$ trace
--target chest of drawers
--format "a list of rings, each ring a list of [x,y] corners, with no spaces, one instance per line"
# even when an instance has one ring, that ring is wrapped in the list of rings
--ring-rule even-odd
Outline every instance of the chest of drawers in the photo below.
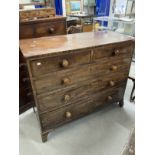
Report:
[[[86,115],[102,107],[107,104],[118,102],[121,107],[123,106],[123,98],[124,94],[134,47],[134,39],[131,37],[108,31],[109,32],[93,32],[49,37],[45,37],[33,39],[20,40],[20,48],[27,62],[32,87],[36,105],[37,107],[37,115],[40,123],[41,129],[42,140],[44,143],[47,139],[48,133],[59,126]]]

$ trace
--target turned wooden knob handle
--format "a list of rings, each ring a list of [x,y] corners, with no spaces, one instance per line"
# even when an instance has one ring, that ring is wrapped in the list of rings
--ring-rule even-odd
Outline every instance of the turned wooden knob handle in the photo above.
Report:
[[[115,71],[119,68],[115,65],[113,65],[111,68],[112,71]]]
[[[64,101],[69,101],[70,100],[70,96],[69,95],[65,95],[64,97]]]
[[[70,79],[68,78],[64,78],[63,80],[63,84],[68,85],[70,83]]]
[[[69,64],[68,60],[64,59],[62,62],[62,66],[64,67],[68,67],[69,65]]]
[[[29,82],[30,81],[29,77],[26,77],[21,80],[24,82]]]
[[[112,96],[108,96],[108,100],[111,101],[113,99]]]
[[[71,112],[66,112],[66,118],[71,118],[72,115]]]
[[[34,95],[33,94],[32,92],[29,92],[25,95],[30,96]]]
[[[115,82],[113,81],[111,81],[109,82],[110,86],[114,86],[115,84]]]
[[[52,33],[54,32],[54,28],[49,28],[49,32]]]
[[[120,51],[117,49],[114,50],[114,55],[119,55]]]
[[[37,66],[41,66],[43,64],[41,62],[37,62],[36,64]]]

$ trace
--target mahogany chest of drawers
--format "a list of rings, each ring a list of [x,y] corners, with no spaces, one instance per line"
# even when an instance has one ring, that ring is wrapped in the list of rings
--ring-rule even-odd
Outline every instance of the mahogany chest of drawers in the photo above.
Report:
[[[37,115],[40,123],[41,129],[42,140],[44,143],[47,139],[48,133],[57,127],[88,114],[98,109],[107,104],[118,102],[121,107],[123,106],[123,98],[126,86],[132,55],[134,48],[134,39],[130,37],[113,32],[106,31],[104,32],[93,32],[49,37],[45,37],[33,39],[20,40],[20,47],[23,54],[26,59],[27,63],[36,106],[37,106]]]

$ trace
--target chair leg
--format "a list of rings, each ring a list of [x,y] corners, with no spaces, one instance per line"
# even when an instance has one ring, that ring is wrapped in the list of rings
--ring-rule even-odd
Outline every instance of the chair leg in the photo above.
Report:
[[[133,95],[135,90],[135,81],[136,80],[132,79],[133,83],[133,86],[130,97],[130,102],[134,102],[135,100],[135,96]]]

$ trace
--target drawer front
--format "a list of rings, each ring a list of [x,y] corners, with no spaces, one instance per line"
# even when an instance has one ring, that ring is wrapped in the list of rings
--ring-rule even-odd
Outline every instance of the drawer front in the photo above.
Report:
[[[107,91],[102,91],[96,94],[95,93],[93,97],[92,98],[92,99],[94,103],[96,108],[102,106],[104,102],[109,103],[114,103],[119,101],[123,98],[125,90],[126,84],[125,82],[122,82],[121,85],[105,90]]]
[[[30,25],[26,24],[28,25],[23,25],[21,24],[19,28],[19,39],[22,39],[31,38],[35,37],[34,30],[34,29],[33,25]]]
[[[54,128],[60,125],[75,119],[85,115],[93,111],[97,108],[104,105],[112,102],[116,102],[120,100],[124,92],[124,88],[119,87],[121,88],[111,89],[106,91],[99,94],[95,94],[89,98],[83,98],[80,103],[80,104],[69,105],[56,111],[50,112],[40,115],[41,123],[42,121],[42,126],[43,130],[47,130],[53,128]]]
[[[42,129],[46,131],[47,130],[58,126],[65,123],[66,122],[68,122],[78,117],[83,116],[88,113],[92,111],[93,111],[94,107],[92,103],[91,105],[90,102],[87,102],[83,100],[84,101],[80,103],[82,104],[72,105],[66,106],[66,107],[56,111],[50,112],[40,115],[40,119],[42,124]]]
[[[122,57],[132,57],[133,50],[134,48],[133,44],[129,43],[124,44],[123,45],[121,44],[113,45],[105,47],[99,47],[95,48],[93,58],[94,61],[105,58],[113,57],[117,59],[117,58]]]
[[[71,68],[75,66],[86,64],[90,62],[90,52],[91,50],[87,49],[89,50],[84,50],[80,52],[74,51],[76,52],[68,54],[52,57],[44,58],[36,60],[31,61],[30,63],[32,70],[32,76],[38,76],[46,74],[57,71],[70,69]]]
[[[41,95],[37,97],[38,101],[38,106],[40,113],[48,111],[51,111],[67,105],[72,104],[79,102],[80,99],[81,101],[81,97],[85,97],[88,96],[88,95],[92,90],[90,86],[90,83],[87,83],[82,86],[78,87],[63,91],[63,90],[46,95]]]
[[[116,59],[112,57],[110,58],[101,59],[101,61],[97,61],[93,63],[92,63],[90,68],[91,72],[95,74],[95,73],[99,72],[103,72],[104,74],[108,74],[120,72],[128,72],[130,67],[131,62],[131,58],[123,58],[121,57]]]
[[[50,22],[38,23],[34,26],[35,28],[35,37],[51,36],[56,35],[61,35],[66,34],[66,25],[65,21],[59,21],[55,22]]]
[[[31,38],[47,36],[62,35],[66,34],[66,24],[65,20],[61,20],[63,21],[52,22],[54,21],[44,22],[46,21],[35,23],[20,24],[19,27],[19,38],[22,39]]]
[[[39,79],[33,80],[37,95],[51,91],[59,89],[63,89],[61,90],[68,88],[73,87],[73,85],[79,86],[77,85],[82,81],[86,81],[84,80],[89,79],[90,72],[90,68],[88,64],[87,66],[80,67],[78,68],[79,69],[75,68],[72,70],[67,70],[55,72],[52,73],[54,74],[49,75]]]

